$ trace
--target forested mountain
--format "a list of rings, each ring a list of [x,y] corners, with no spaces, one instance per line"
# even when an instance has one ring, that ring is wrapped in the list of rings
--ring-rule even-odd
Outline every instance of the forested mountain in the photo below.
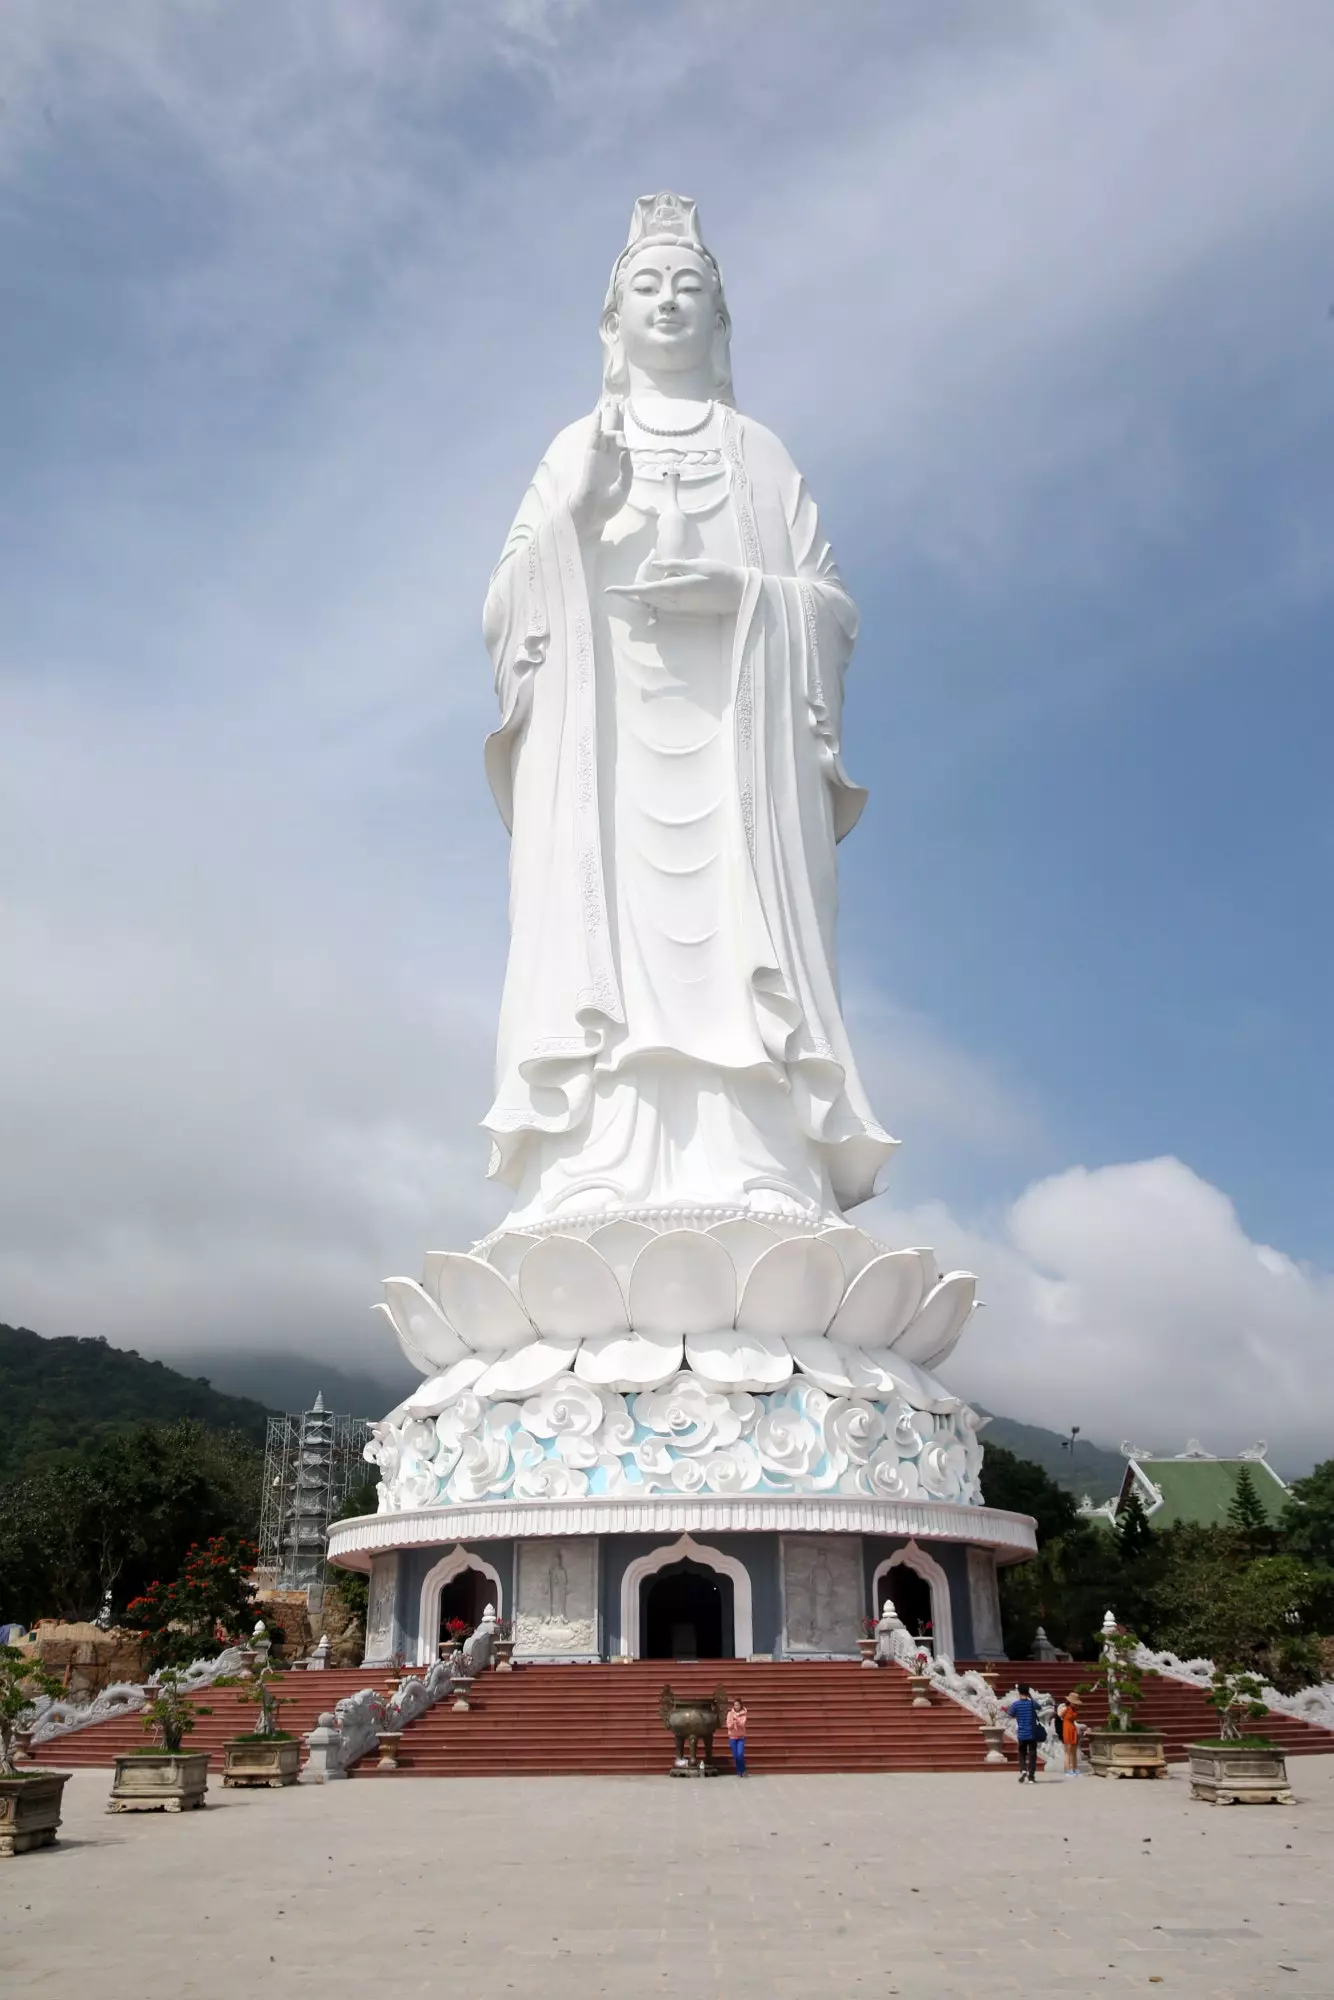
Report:
[[[29,1329],[0,1325],[0,1478],[10,1477],[69,1449],[92,1443],[117,1431],[146,1422],[169,1424],[191,1417],[211,1429],[238,1432],[262,1447],[268,1411],[256,1400],[219,1393],[202,1379],[195,1379],[98,1338],[44,1338]]]
[[[983,1446],[1000,1446],[1021,1459],[1040,1466],[1054,1482],[1078,1499],[1086,1494],[1099,1504],[1120,1490],[1126,1463],[1122,1454],[1077,1437],[1072,1451],[1064,1437],[1047,1429],[1002,1416],[992,1417],[981,1434]]]
[[[169,1423],[190,1416],[211,1429],[237,1431],[263,1445],[267,1411],[307,1409],[322,1388],[327,1407],[363,1417],[379,1417],[412,1388],[416,1377],[389,1352],[378,1374],[352,1374],[312,1356],[241,1349],[172,1355],[172,1364],[113,1347],[101,1338],[44,1338],[33,1332],[0,1325],[0,1478],[61,1450],[143,1422]],[[1125,1464],[1119,1454],[1078,1438],[1073,1454],[1056,1433],[1006,1417],[993,1417],[982,1438],[1042,1467],[1065,1491],[1102,1501],[1118,1489]],[[227,1394],[211,1386],[210,1377],[227,1382]]]

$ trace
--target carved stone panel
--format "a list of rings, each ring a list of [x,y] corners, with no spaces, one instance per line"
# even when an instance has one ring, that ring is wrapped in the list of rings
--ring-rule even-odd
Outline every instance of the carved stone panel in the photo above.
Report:
[[[976,1657],[983,1659],[1004,1657],[1002,1630],[994,1554],[987,1550],[970,1548],[967,1553],[970,1610],[973,1630],[973,1646]]]
[[[399,1558],[397,1551],[372,1558],[367,1607],[365,1665],[388,1664],[397,1649],[396,1616]]]
[[[570,1540],[546,1538],[520,1542],[518,1550],[515,1626],[516,1655],[522,1658],[596,1656],[598,1648],[596,1612],[597,1548],[593,1538]]]
[[[790,1655],[833,1654],[855,1656],[864,1607],[861,1543],[855,1536],[783,1537],[782,1548],[784,1623],[784,1651]]]

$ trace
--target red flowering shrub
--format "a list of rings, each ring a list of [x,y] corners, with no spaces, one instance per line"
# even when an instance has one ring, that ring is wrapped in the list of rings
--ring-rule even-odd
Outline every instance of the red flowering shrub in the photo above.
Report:
[[[189,1664],[197,1659],[211,1657],[247,1635],[253,1623],[251,1572],[258,1557],[254,1543],[231,1532],[189,1548],[179,1576],[171,1583],[154,1582],[128,1605],[122,1624],[146,1634],[151,1668]]]

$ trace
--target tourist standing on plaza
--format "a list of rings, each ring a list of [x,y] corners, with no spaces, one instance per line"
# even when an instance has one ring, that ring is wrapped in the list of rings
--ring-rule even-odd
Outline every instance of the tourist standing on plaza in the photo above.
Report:
[[[1027,1684],[1019,1684],[1016,1699],[1006,1704],[1006,1712],[1014,1718],[1016,1725],[1020,1768],[1019,1783],[1035,1782],[1038,1744],[1045,1732],[1039,1720],[1037,1704]]]
[[[747,1720],[747,1710],[738,1696],[733,1701],[726,1717],[726,1726],[736,1775],[743,1778],[746,1774],[745,1747]]]
[[[1078,1711],[1080,1699],[1078,1693],[1071,1693],[1058,1707],[1056,1713],[1060,1724],[1061,1738],[1064,1750],[1064,1768],[1067,1775],[1079,1775],[1079,1726]]]

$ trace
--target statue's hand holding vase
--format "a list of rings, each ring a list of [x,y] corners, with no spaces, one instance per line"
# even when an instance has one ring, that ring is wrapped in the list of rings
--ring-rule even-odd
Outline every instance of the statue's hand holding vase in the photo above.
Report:
[[[745,570],[735,565],[719,560],[694,556],[682,558],[650,557],[644,566],[645,573],[630,584],[607,586],[606,595],[628,597],[654,611],[667,611],[697,615],[734,615],[740,609],[745,583]]]

